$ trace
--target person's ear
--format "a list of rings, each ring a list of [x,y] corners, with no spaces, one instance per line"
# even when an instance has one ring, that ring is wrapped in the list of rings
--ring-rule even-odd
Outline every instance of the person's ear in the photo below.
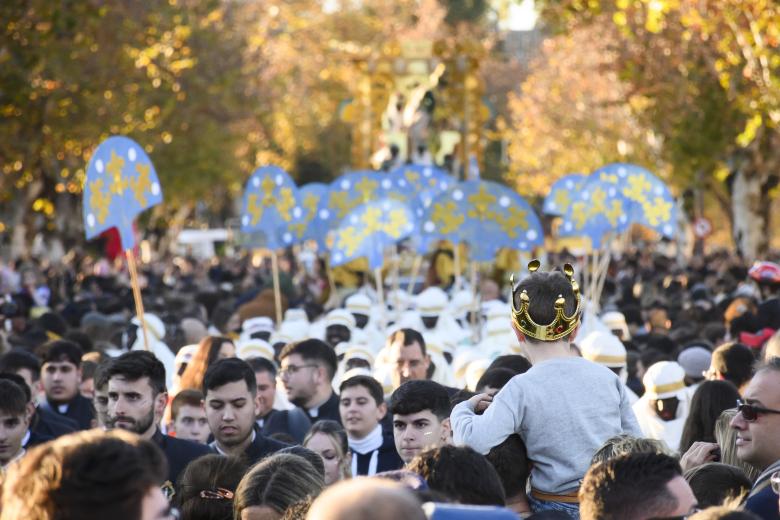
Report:
[[[452,434],[450,418],[448,417],[443,419],[441,423],[441,432],[442,430],[441,443],[444,444],[449,444],[451,439],[451,434]]]
[[[35,412],[35,406],[32,401],[31,401],[27,403],[25,413],[25,421],[27,426],[29,426],[31,422],[33,416]]]
[[[162,416],[167,405],[168,397],[168,392],[161,392],[156,396],[154,405],[155,411],[154,409],[156,415]]]
[[[377,415],[378,421],[381,421],[385,416],[387,412],[387,405],[384,401],[378,406],[377,411]]]
[[[526,341],[526,336],[518,329],[516,324],[512,321],[512,328],[516,336],[517,340],[521,343],[525,343]]]
[[[575,339],[579,331],[581,325],[579,323],[572,331],[569,335],[568,340],[569,343],[574,342]]]

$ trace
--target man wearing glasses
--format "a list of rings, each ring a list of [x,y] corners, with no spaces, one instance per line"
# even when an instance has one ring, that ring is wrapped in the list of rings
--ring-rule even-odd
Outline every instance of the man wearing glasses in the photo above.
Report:
[[[780,471],[780,358],[775,357],[759,368],[744,392],[744,401],[738,401],[738,412],[730,424],[737,431],[736,448],[738,457],[743,461],[753,465],[762,471],[755,483],[748,497],[745,508],[764,519],[780,519],[778,511],[778,493],[772,486],[777,487],[777,478]]]
[[[341,423],[339,408],[339,396],[333,391],[332,382],[338,363],[335,351],[324,341],[317,339],[308,339],[303,341],[287,344],[280,353],[281,368],[279,374],[290,402],[300,407],[305,411],[312,423],[322,420],[333,420]]]

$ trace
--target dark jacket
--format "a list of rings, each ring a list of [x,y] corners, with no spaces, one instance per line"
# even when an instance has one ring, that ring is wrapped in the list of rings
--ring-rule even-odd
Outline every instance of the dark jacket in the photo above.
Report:
[[[54,440],[54,437],[44,434],[40,433],[30,430],[26,442],[24,442],[22,447],[26,450],[28,450],[33,447],[44,443],[49,441]]]
[[[75,398],[69,403],[67,409],[64,413],[60,412],[57,406],[52,405],[46,401],[40,405],[52,412],[68,418],[74,420],[78,425],[79,430],[86,430],[92,428],[92,422],[95,416],[93,406],[91,401],[78,393]]]
[[[169,470],[168,475],[168,480],[174,487],[177,479],[181,473],[190,462],[204,455],[211,453],[211,451],[207,445],[201,444],[186,440],[175,438],[161,433],[158,428],[151,440],[160,447],[166,456]]]
[[[242,457],[249,467],[264,458],[282,449],[289,447],[290,445],[264,436],[257,425],[254,427],[255,438],[245,450]],[[215,443],[211,443],[210,447],[213,453],[220,453],[217,448]]]
[[[778,512],[778,496],[772,489],[770,480],[771,476],[774,472],[780,471],[780,460],[779,460],[763,471],[754,484],[745,504],[744,509],[751,512],[764,520],[780,520],[780,512]]]
[[[333,392],[330,398],[318,408],[317,416],[312,416],[308,410],[304,410],[312,423],[313,424],[321,420],[333,420],[341,424],[341,419],[339,409],[339,395]]]
[[[392,432],[383,431],[383,442],[379,449],[376,473],[397,470],[403,467],[404,463],[397,453]],[[357,453],[353,451],[353,455],[357,460],[357,475],[368,475],[370,462],[373,452],[362,454]]]
[[[55,412],[48,408],[39,406],[35,409],[30,426],[31,432],[41,437],[55,438],[80,430],[79,425],[75,420]]]
[[[311,422],[306,413],[298,407],[291,410],[276,410],[272,409],[262,420],[262,424],[261,431],[264,436],[268,437],[274,434],[281,433],[289,435],[294,439],[296,443],[301,444],[305,436],[308,432],[311,426]]]

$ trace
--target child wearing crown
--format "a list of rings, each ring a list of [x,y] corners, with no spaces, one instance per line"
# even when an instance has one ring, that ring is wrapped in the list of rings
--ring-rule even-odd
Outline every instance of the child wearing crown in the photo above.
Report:
[[[606,367],[592,363],[578,356],[571,347],[580,322],[582,306],[579,288],[573,277],[573,268],[567,264],[563,272],[538,272],[539,262],[535,260],[529,264],[530,275],[513,288],[511,318],[517,338],[523,344],[533,366],[525,373],[514,377],[492,398],[487,394],[481,394],[456,406],[450,415],[455,444],[468,445],[484,455],[514,433],[518,433],[525,443],[529,460],[533,462],[531,473],[532,492],[529,501],[534,511],[554,509],[566,512],[573,518],[579,518],[578,489],[594,453],[609,438],[623,433],[638,436],[642,434],[632,410],[626,389],[617,376]]]

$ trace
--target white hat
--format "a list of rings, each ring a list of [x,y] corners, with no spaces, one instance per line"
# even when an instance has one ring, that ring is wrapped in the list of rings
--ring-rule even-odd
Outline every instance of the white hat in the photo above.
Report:
[[[143,317],[148,333],[152,335],[157,341],[161,341],[165,336],[165,326],[161,319],[155,315],[150,313],[144,313]],[[141,323],[135,315],[131,320],[131,323],[141,328]],[[140,331],[138,336],[141,336]]]
[[[370,315],[372,303],[369,297],[362,293],[356,293],[345,300],[345,308],[354,314]]]
[[[685,375],[685,371],[677,362],[669,361],[663,361],[654,364],[648,368],[643,378],[643,382],[645,389],[645,396],[650,399],[664,399],[672,397],[679,397],[681,398],[685,396],[686,388],[684,381]]]
[[[248,339],[244,340],[239,340],[236,345],[237,349],[237,357],[243,359],[247,359],[255,357],[261,357],[273,361],[275,353],[274,350],[269,343],[261,339]]]
[[[600,318],[603,324],[610,330],[620,330],[623,336],[623,339],[627,340],[631,339],[630,333],[628,327],[625,317],[621,312],[611,311],[603,314]]]
[[[346,309],[335,309],[326,314],[325,323],[326,327],[336,325],[342,325],[351,330],[355,328],[356,324],[354,316]]]
[[[487,321],[500,317],[506,317],[510,316],[509,306],[505,303],[499,300],[489,300],[482,303],[482,312]]]
[[[472,292],[467,290],[462,290],[455,293],[452,298],[451,307],[452,314],[457,317],[462,317],[475,308],[475,300]]]
[[[416,306],[420,316],[438,316],[446,307],[448,302],[446,293],[441,288],[435,287],[429,287],[419,294],[416,299]]]
[[[375,361],[374,355],[369,349],[364,346],[358,345],[351,345],[346,351],[344,355],[343,362],[345,363],[352,359],[361,359],[369,363],[369,365],[373,366]]]
[[[625,367],[627,363],[627,353],[625,348],[621,341],[612,333],[597,330],[588,334],[578,345],[584,358],[590,361],[609,367]]]
[[[410,294],[403,290],[400,289],[389,292],[387,296],[387,301],[394,310],[399,310],[404,311],[409,309],[412,299]]]
[[[290,308],[285,311],[284,316],[284,322],[290,322],[303,321],[308,323],[308,317],[304,309],[296,308]]]
[[[349,379],[356,376],[365,376],[374,377],[371,371],[364,367],[353,367],[342,374],[341,378],[341,382],[347,381]]]
[[[260,316],[247,319],[242,324],[242,336],[249,337],[253,334],[263,332],[274,333],[274,322],[270,317]]]

